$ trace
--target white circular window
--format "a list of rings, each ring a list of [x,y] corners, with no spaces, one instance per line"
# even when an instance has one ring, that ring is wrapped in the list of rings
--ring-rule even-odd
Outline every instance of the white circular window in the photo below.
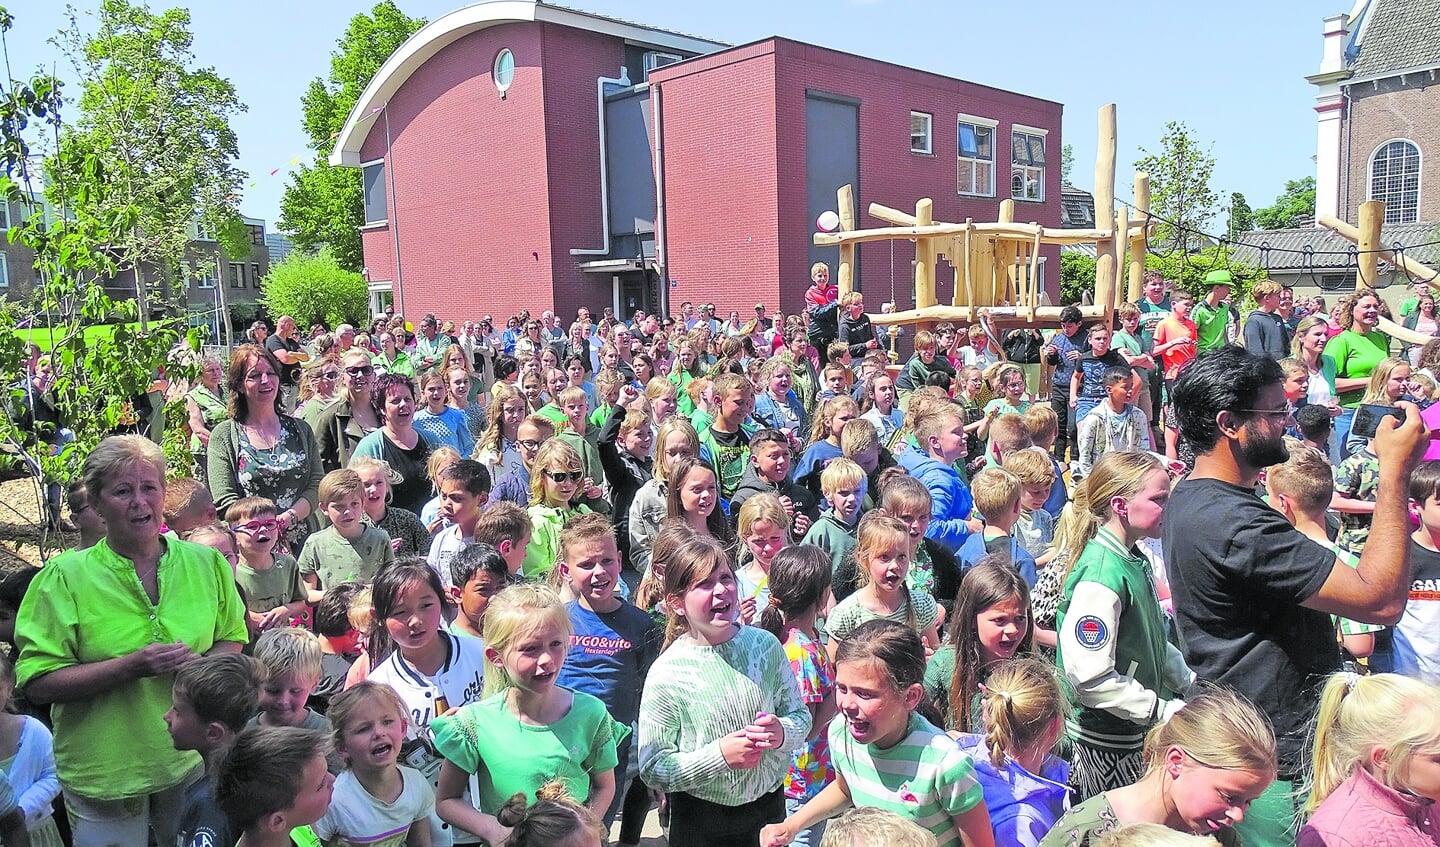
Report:
[[[513,53],[507,48],[501,50],[497,55],[494,61],[492,75],[495,86],[500,93],[504,94],[512,84],[514,75],[515,65]]]

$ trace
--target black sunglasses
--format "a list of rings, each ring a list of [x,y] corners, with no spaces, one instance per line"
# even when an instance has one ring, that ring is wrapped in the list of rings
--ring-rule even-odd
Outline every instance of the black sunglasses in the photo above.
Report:
[[[569,472],[545,470],[545,475],[557,484],[562,484],[573,481],[577,484],[583,480],[583,471],[571,471]]]
[[[366,376],[373,375],[376,369],[371,365],[363,365],[361,366],[351,366],[345,368],[346,373],[351,376]]]

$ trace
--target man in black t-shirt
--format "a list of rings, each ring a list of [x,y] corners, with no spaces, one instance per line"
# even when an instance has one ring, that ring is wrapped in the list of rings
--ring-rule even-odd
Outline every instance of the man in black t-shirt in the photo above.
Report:
[[[309,355],[303,352],[297,337],[297,325],[292,316],[284,315],[277,321],[275,334],[265,339],[265,346],[281,364],[281,384],[283,401],[286,413],[293,411],[296,401],[301,365],[309,360]]]
[[[1283,373],[1276,361],[1227,345],[1204,355],[1188,366],[1174,385],[1172,397],[1181,437],[1192,444],[1197,456],[1193,473],[1176,487],[1164,513],[1163,554],[1186,660],[1201,679],[1238,690],[1266,714],[1275,730],[1279,759],[1278,778],[1236,827],[1246,845],[1294,844],[1292,784],[1304,772],[1319,683],[1341,666],[1331,614],[1363,622],[1393,625],[1402,615],[1408,591],[1407,479],[1428,445],[1428,430],[1408,403],[1404,425],[1384,420],[1374,441],[1382,472],[1370,539],[1356,569],[1344,564],[1331,552],[1305,537],[1253,492],[1260,470],[1287,459],[1283,432],[1292,419],[1283,391]]]

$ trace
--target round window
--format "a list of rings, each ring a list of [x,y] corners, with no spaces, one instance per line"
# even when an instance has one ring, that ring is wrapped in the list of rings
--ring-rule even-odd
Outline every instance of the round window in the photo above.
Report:
[[[505,93],[511,85],[513,81],[515,66],[513,53],[507,48],[501,50],[495,58],[492,75],[494,83],[499,92]]]

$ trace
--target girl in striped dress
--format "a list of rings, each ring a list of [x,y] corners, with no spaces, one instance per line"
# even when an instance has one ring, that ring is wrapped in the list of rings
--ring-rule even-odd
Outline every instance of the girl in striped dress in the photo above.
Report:
[[[933,833],[940,847],[963,844],[967,847],[994,847],[992,827],[971,757],[960,749],[955,740],[915,711],[925,695],[922,683],[926,660],[924,648],[916,630],[891,620],[877,619],[864,623],[842,642],[835,659],[838,715],[830,723],[827,736],[834,774],[832,783],[782,823],[763,829],[760,847],[782,847],[792,842],[799,832],[851,806],[881,808],[901,815]]]
[[[812,721],[781,643],[770,633],[737,623],[739,604],[734,573],[728,554],[713,538],[698,535],[686,540],[666,564],[664,590],[668,611],[667,646],[649,672],[639,710],[640,775],[646,784],[669,793],[671,820],[668,842],[672,847],[702,847],[757,843],[762,826],[784,819],[785,801],[782,785],[796,749],[806,740]]]

